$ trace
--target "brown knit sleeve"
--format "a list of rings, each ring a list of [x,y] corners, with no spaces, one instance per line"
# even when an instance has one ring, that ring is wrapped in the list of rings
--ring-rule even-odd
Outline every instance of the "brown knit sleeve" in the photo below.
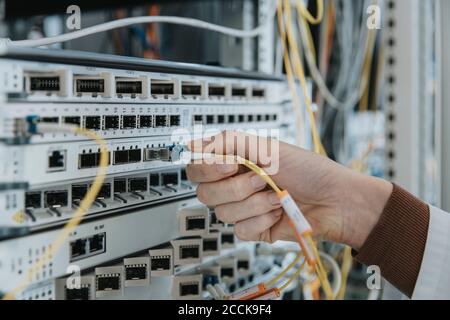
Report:
[[[428,233],[430,213],[428,205],[418,199],[398,186],[394,184],[393,192],[385,207],[383,212],[378,222],[359,252],[356,256],[357,260],[366,265],[375,265],[379,266],[383,277],[402,292],[411,298],[420,269]]]

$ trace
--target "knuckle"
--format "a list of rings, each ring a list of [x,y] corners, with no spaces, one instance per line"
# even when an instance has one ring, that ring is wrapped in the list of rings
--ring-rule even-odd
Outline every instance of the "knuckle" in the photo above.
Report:
[[[243,200],[243,196],[245,192],[245,184],[243,183],[242,174],[241,176],[230,178],[229,183],[230,181],[230,193],[234,201],[239,201]]]
[[[215,209],[215,214],[217,219],[222,222],[226,222],[227,218],[226,209],[222,206],[217,206]]]

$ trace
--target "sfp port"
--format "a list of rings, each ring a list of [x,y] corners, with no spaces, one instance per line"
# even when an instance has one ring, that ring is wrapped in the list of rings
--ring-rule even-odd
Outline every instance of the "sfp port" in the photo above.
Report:
[[[222,279],[224,277],[234,278],[234,268],[230,267],[222,267],[221,270],[221,275]]]
[[[225,122],[225,115],[219,115],[218,114],[217,119],[218,124],[224,124]]]
[[[235,242],[234,234],[232,233],[222,233],[221,238],[221,244],[226,247],[233,246]]]
[[[134,115],[125,115],[127,116],[122,116],[122,129],[135,129],[136,127],[136,116]]]
[[[237,266],[238,270],[249,270],[250,266],[249,265],[249,261],[247,260],[238,260],[237,262]]]
[[[129,163],[129,159],[128,154],[129,156],[129,150],[116,150],[118,151],[114,151],[114,160],[113,164],[116,165],[126,164]]]
[[[148,115],[144,116],[140,116],[139,119],[139,128],[152,128],[153,126],[153,116],[151,115]]]
[[[170,185],[168,186],[178,185],[179,181],[178,173],[176,172],[174,173],[162,173],[161,175],[162,185]]]
[[[70,116],[68,117],[64,117],[63,119],[63,123],[68,124],[79,126],[81,126],[81,117],[77,116]]]
[[[74,90],[76,95],[81,96],[84,94],[88,94],[94,97],[98,95],[106,95],[106,90],[109,80],[107,76],[86,76],[78,75],[74,77]]]
[[[160,80],[151,80],[151,94],[157,96],[173,96],[175,92],[175,85],[172,81]]]
[[[215,122],[215,116],[213,115],[207,115],[206,118],[206,124],[214,124]]]
[[[195,230],[204,230],[206,227],[206,220],[204,216],[189,216],[187,217],[186,218],[186,230],[190,231]]]
[[[59,117],[41,117],[39,120],[39,122],[43,123],[47,123],[58,124],[59,122]]]
[[[65,288],[65,299],[68,300],[89,300],[90,298],[90,290],[89,286],[81,286],[80,288],[76,288],[68,289],[70,288]]]
[[[125,279],[128,280],[140,280],[147,279],[147,267],[144,265],[140,266],[125,266]]]
[[[97,290],[100,291],[107,291],[120,290],[120,275],[112,275],[110,276],[100,276],[102,277],[97,276]]]
[[[145,155],[144,160],[147,161],[152,161],[159,160],[160,158],[160,149],[158,148],[146,148],[144,152]]]
[[[62,191],[49,191],[44,193],[45,205],[45,207],[50,208],[64,207],[67,206],[68,202],[68,191],[64,190]]]
[[[25,198],[25,207],[28,208],[33,208],[38,209],[36,208],[41,208],[42,205],[41,200],[41,192],[27,192]]]
[[[143,95],[144,84],[142,79],[137,79],[129,78],[131,79],[123,78],[116,78],[116,93],[118,97],[123,97],[123,95],[129,95],[133,98],[134,98],[139,95]]]
[[[202,92],[202,85],[198,83],[184,82],[182,84],[182,95],[185,96],[191,96],[189,97],[196,96],[201,96]]]
[[[97,153],[81,153],[83,154],[79,154],[79,162],[78,169],[94,168],[98,166],[99,164],[99,154]]]
[[[184,246],[180,246],[180,258],[183,259],[195,259],[200,257],[200,250],[199,246],[195,245],[186,245]]]
[[[180,124],[180,116],[178,115],[170,115],[169,120],[169,126],[173,127],[174,126],[179,126]]]
[[[147,182],[147,178],[143,177],[144,178],[132,178],[128,179],[128,188],[129,192],[146,192],[148,189]]]
[[[165,115],[156,115],[155,118],[155,127],[166,127],[167,125],[167,116]]]
[[[66,71],[60,70],[62,71],[48,72],[25,72],[25,83],[27,92],[31,93],[37,93],[49,95],[56,94],[62,96],[67,95],[67,91],[65,87],[66,80],[65,79],[66,75]]]
[[[254,120],[254,115],[249,114],[247,117],[247,122],[253,122]]]
[[[120,125],[120,121],[119,116],[109,115],[111,116],[104,116],[103,119],[103,129],[106,130],[112,130],[119,129]]]
[[[226,87],[222,86],[209,85],[208,91],[208,95],[211,97],[225,97],[225,88]]]
[[[103,184],[97,196],[97,199],[107,199],[111,198],[111,185],[110,183],[107,183]],[[91,186],[92,188],[92,185]]]
[[[235,115],[228,115],[228,123],[231,124],[235,123],[236,120],[235,117],[236,119]]]
[[[193,124],[203,124],[203,115],[194,115],[193,118]]]
[[[232,87],[231,93],[232,97],[237,98],[243,98],[247,96],[247,89],[244,87]]]
[[[129,159],[129,163],[136,163],[141,162],[142,158],[142,154],[141,149],[132,149],[131,151],[130,149],[128,155]]]
[[[119,178],[114,180],[114,193],[117,194],[125,193],[127,192],[126,179],[121,179]]]
[[[163,161],[169,161],[170,159],[170,150],[167,148],[162,148],[158,150],[159,154],[159,159]]]
[[[188,282],[186,283],[180,283],[180,295],[181,297],[194,295],[198,295],[199,293],[199,283],[197,282]]]
[[[100,130],[101,128],[101,117],[99,116],[85,116],[84,119],[84,126],[86,129],[93,130]]]
[[[240,123],[244,123],[245,121],[245,115],[239,115],[238,118],[238,122]]]
[[[160,186],[160,177],[158,173],[154,173],[150,174],[150,186],[152,187],[156,187]]]
[[[265,96],[265,90],[263,89],[253,88],[252,91],[252,97],[257,98],[264,98]]]
[[[262,115],[257,115],[257,119],[256,120],[257,122],[261,122],[263,119]]]
[[[29,79],[30,84],[29,87],[30,91],[51,91],[51,92],[60,90],[61,85],[60,76],[49,75],[47,76],[30,76]]]
[[[88,189],[88,186],[84,184],[80,185],[72,185],[72,201],[76,201],[76,200],[80,201],[84,198],[87,193]]]
[[[203,251],[206,252],[213,251],[217,251],[218,249],[218,244],[217,239],[213,238],[209,239],[203,239]]]
[[[162,256],[151,256],[151,270],[154,271],[159,271],[170,270],[171,268],[171,256],[169,255],[164,255]]]

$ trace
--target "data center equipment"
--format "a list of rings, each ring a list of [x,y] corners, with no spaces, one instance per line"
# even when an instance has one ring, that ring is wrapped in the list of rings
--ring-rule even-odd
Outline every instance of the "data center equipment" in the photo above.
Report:
[[[292,106],[286,82],[273,76],[224,68],[166,62],[62,50],[14,48],[10,46],[0,53],[0,165],[2,177],[0,187],[0,250],[2,257],[0,268],[0,290],[3,295],[14,291],[16,299],[212,299],[206,286],[220,283],[230,292],[259,282],[271,270],[263,267],[270,258],[255,255],[255,243],[239,243],[231,225],[226,225],[217,220],[212,209],[202,206],[196,198],[196,186],[187,180],[183,158],[187,150],[182,142],[186,135],[224,130],[247,130],[291,142],[297,136],[290,116]],[[55,250],[55,241],[85,197],[97,174],[102,150],[92,141],[81,135],[64,132],[56,128],[71,124],[94,132],[105,140],[108,162],[104,183],[94,202],[80,223]],[[34,135],[32,128],[36,123],[49,125],[55,132]],[[50,259],[45,259],[47,252],[53,253]]]

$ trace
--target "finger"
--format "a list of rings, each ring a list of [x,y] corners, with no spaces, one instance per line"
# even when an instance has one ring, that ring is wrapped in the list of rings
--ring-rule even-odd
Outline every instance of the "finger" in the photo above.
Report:
[[[259,216],[280,208],[281,204],[279,199],[275,192],[269,191],[265,192],[259,192],[240,202],[235,202],[217,206],[215,210],[216,217],[221,221],[227,223],[234,224],[240,221]]]
[[[261,241],[272,242],[270,229],[280,220],[283,214],[283,209],[278,209],[269,213],[242,221],[235,224],[235,233],[238,238],[244,241]]]
[[[237,164],[214,164],[210,165],[206,164],[189,164],[186,169],[187,178],[192,181],[200,183],[207,182],[212,182],[221,180],[232,176],[238,173],[239,167]]]
[[[220,134],[203,140],[196,140],[192,141],[187,145],[192,152],[200,153],[222,155],[236,155],[261,165],[268,166],[272,161],[276,160],[279,153],[279,146],[277,141],[273,139],[268,139],[258,136],[252,135],[239,131],[225,131]]]
[[[197,186],[197,196],[200,201],[208,206],[214,207],[222,204],[241,201],[247,198],[251,195],[262,190],[266,187],[266,182],[257,175],[252,172],[247,173],[216,182],[202,183]]]

